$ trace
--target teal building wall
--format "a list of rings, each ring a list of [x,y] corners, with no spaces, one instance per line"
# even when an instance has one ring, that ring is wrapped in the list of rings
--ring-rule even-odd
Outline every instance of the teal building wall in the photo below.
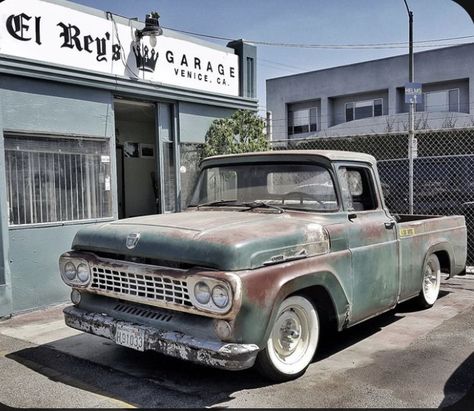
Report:
[[[114,132],[113,95],[107,91],[7,75],[0,77],[0,95],[2,111],[3,134],[23,133],[30,134],[71,136],[76,135],[94,138],[107,138],[112,148]],[[67,248],[78,229],[84,224],[79,223],[53,223],[40,227],[21,226],[9,229],[7,238],[9,246],[8,261],[10,275],[12,299],[11,310],[15,312],[46,305],[50,303],[64,301],[68,298],[69,290],[63,285],[58,276],[58,258]],[[4,174],[4,163],[0,166]],[[2,209],[6,209],[3,198]],[[115,151],[111,150],[112,156]]]

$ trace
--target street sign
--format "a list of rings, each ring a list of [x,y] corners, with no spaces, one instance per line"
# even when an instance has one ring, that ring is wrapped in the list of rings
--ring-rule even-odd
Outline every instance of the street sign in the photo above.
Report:
[[[422,84],[420,83],[406,83],[405,86],[405,103],[411,103],[415,104],[419,103],[423,103]]]

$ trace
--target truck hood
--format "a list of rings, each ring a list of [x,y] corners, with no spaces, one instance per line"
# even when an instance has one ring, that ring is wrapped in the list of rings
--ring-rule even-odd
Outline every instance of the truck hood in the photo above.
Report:
[[[108,253],[184,263],[227,271],[232,271],[256,268],[261,266],[324,253],[330,248],[327,234],[321,225],[287,213],[261,212],[216,211],[200,210],[171,214],[153,215],[120,220],[83,229],[78,232],[73,242],[73,249],[77,250]],[[127,238],[132,239],[138,235],[139,239],[134,248],[127,248]]]

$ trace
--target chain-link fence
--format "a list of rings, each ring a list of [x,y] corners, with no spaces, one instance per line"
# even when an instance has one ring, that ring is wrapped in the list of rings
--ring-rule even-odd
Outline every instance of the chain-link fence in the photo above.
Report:
[[[418,154],[414,161],[414,214],[437,215],[465,215],[468,232],[468,265],[474,265],[474,127],[472,128],[432,130],[425,130],[416,132]],[[398,133],[396,134],[378,134],[342,137],[326,137],[298,140],[272,141],[273,149],[311,149],[352,151],[372,154],[378,161],[378,167],[387,206],[394,214],[408,214],[408,133]]]

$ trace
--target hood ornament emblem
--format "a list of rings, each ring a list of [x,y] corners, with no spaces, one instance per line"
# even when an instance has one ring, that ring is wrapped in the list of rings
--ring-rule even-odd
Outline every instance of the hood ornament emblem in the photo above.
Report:
[[[140,233],[131,233],[127,236],[126,243],[126,247],[129,249],[134,249],[138,243],[138,242],[140,238]]]

